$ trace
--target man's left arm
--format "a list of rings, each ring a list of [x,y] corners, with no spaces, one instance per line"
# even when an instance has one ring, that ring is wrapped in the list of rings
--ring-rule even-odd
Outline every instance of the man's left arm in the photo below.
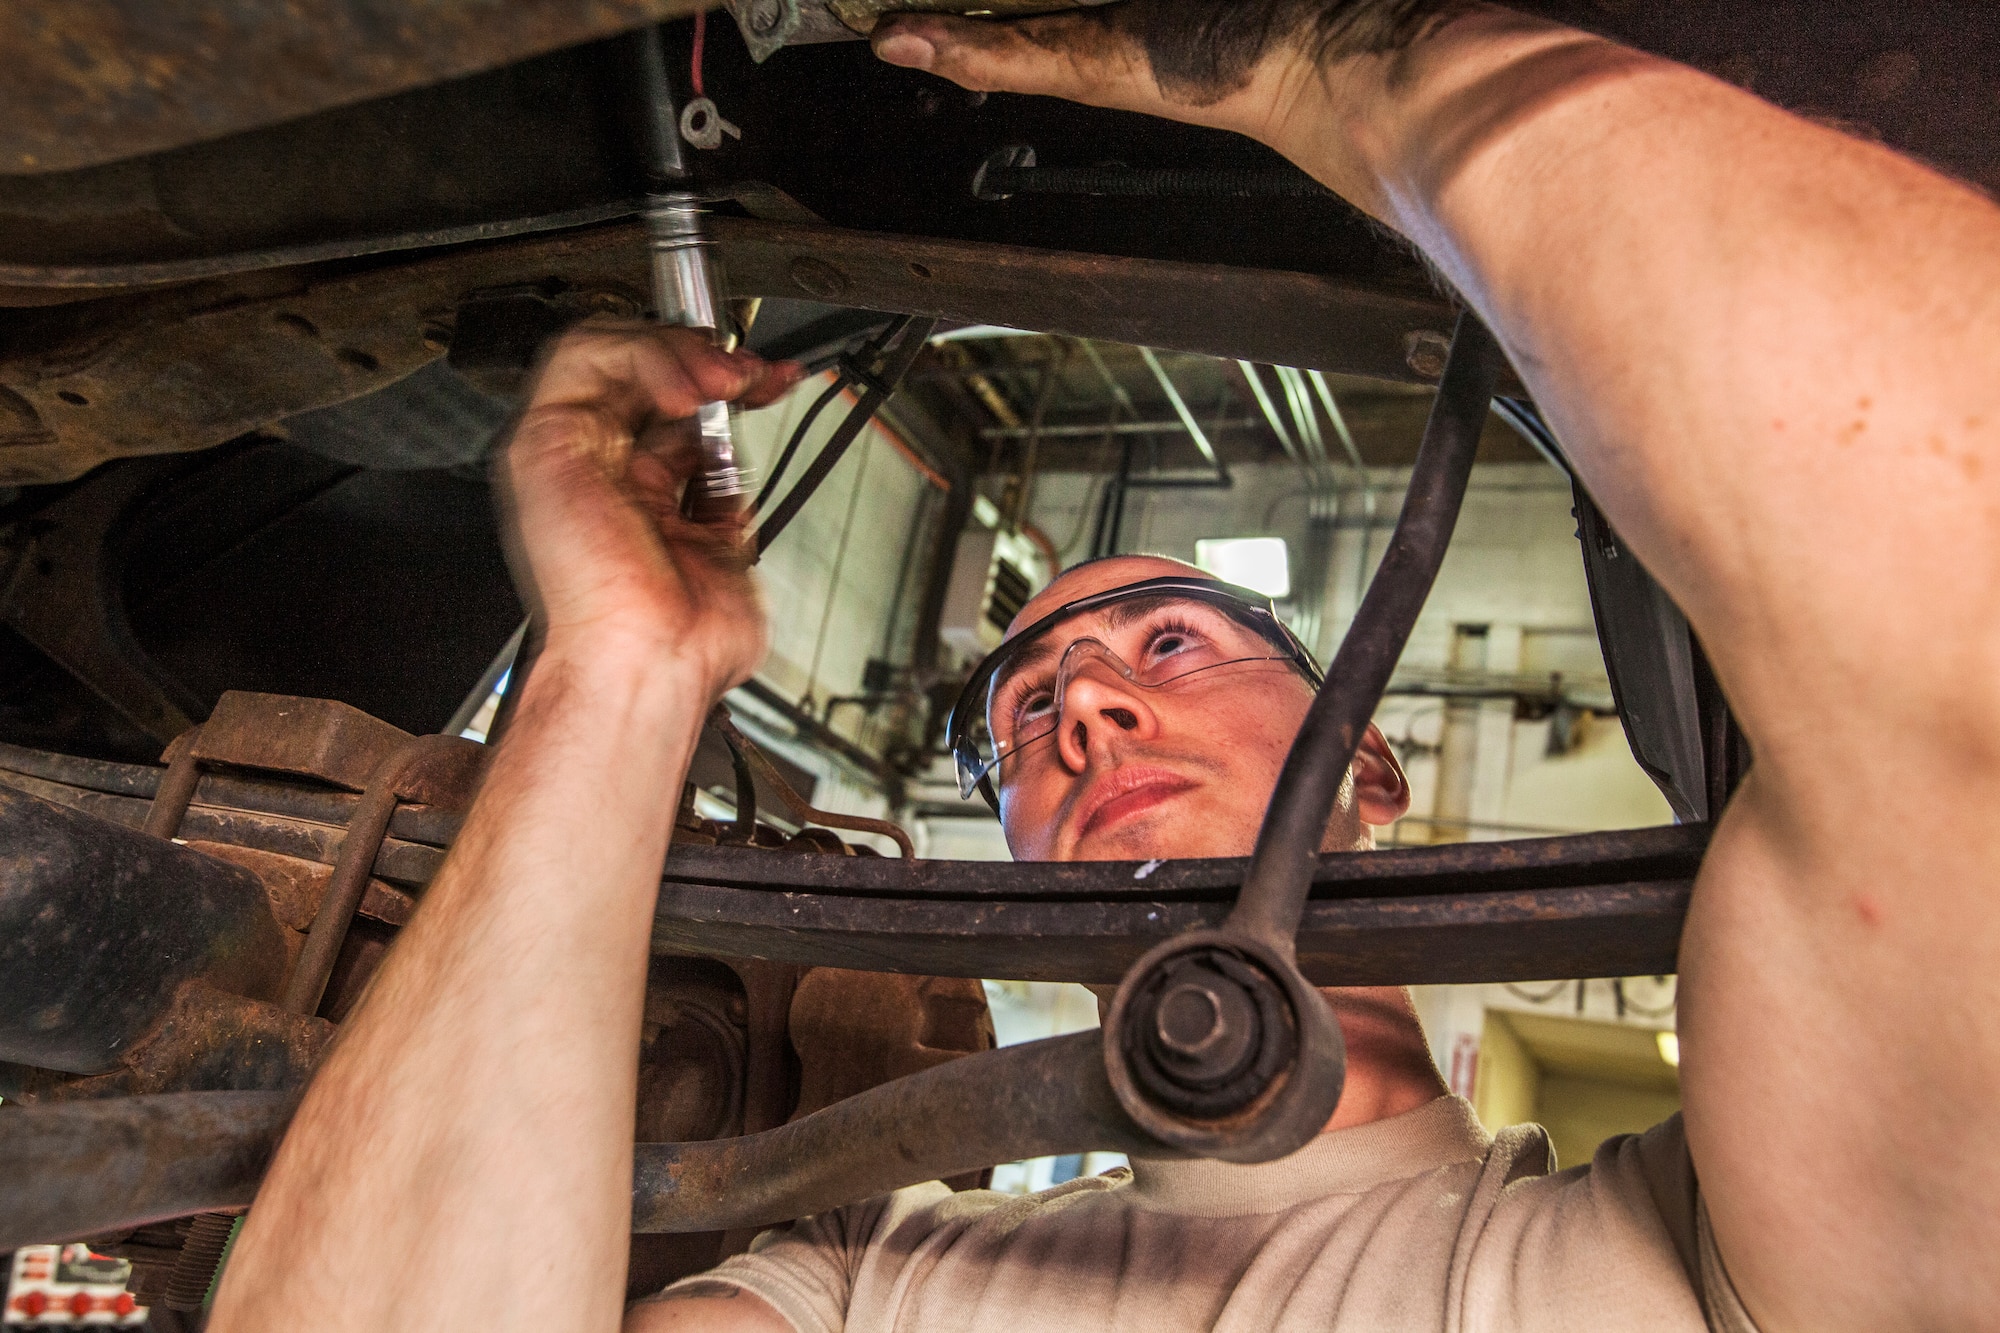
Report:
[[[215,1303],[215,1333],[249,1329],[616,1329],[622,1315],[639,1042],[652,913],[679,792],[704,715],[720,692],[749,675],[764,648],[764,619],[741,550],[741,524],[698,526],[678,516],[678,497],[699,457],[684,421],[707,399],[771,400],[796,378],[794,370],[722,353],[683,331],[587,325],[565,337],[542,372],[504,463],[518,565],[547,636],[518,713],[450,856],[318,1073],[251,1211]]]

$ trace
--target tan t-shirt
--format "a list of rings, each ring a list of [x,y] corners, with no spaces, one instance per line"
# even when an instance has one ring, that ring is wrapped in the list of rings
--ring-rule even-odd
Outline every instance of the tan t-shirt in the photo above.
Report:
[[[1021,1333],[1078,1329],[1160,1333],[1281,1329],[1343,1333],[1621,1330],[1754,1332],[1709,1240],[1678,1115],[1647,1133],[1607,1140],[1590,1165],[1553,1174],[1547,1133],[1529,1124],[1487,1137],[1463,1098],[1442,1098],[1402,1116],[1328,1134],[1279,1162],[1246,1166],[1202,1160],[1135,1160],[1134,1166],[1024,1197],[922,1184],[765,1233],[751,1250],[690,1281],[731,1283],[760,1295],[802,1333],[841,1329]]]

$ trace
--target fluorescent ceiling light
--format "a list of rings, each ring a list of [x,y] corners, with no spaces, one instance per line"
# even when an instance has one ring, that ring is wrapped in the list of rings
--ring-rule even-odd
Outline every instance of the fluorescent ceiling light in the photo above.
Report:
[[[1680,1061],[1679,1043],[1677,1033],[1673,1031],[1660,1031],[1655,1035],[1660,1056],[1667,1065],[1677,1068]]]
[[[1223,580],[1250,588],[1273,598],[1285,598],[1291,593],[1287,544],[1281,537],[1199,539],[1196,543],[1196,565]]]

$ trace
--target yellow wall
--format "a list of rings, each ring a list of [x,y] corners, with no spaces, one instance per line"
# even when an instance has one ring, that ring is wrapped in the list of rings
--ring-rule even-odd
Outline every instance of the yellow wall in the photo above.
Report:
[[[1490,1130],[1536,1120],[1541,1073],[1532,1055],[1515,1034],[1505,1015],[1488,1009],[1482,1029],[1473,1102],[1481,1123]]]
[[[1676,1112],[1680,1103],[1676,1072],[1658,1058],[1655,1032],[1647,1028],[1538,1014],[1511,1013],[1488,1009],[1483,1024],[1473,1105],[1488,1131],[1532,1120],[1548,1129],[1560,1168],[1588,1163],[1601,1141],[1616,1134],[1641,1132]]]

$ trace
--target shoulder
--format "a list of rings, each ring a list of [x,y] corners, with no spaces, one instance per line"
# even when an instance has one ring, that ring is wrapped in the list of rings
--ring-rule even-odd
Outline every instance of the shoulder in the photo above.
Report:
[[[1546,1134],[1537,1126],[1514,1126],[1498,1135],[1470,1213],[1457,1258],[1467,1328],[1491,1323],[1480,1315],[1511,1309],[1510,1329],[1597,1326],[1700,1330],[1709,1327],[1703,1294],[1704,1269],[1698,1223],[1698,1191],[1678,1113],[1643,1134],[1616,1136],[1603,1142],[1589,1164],[1552,1172]]]

